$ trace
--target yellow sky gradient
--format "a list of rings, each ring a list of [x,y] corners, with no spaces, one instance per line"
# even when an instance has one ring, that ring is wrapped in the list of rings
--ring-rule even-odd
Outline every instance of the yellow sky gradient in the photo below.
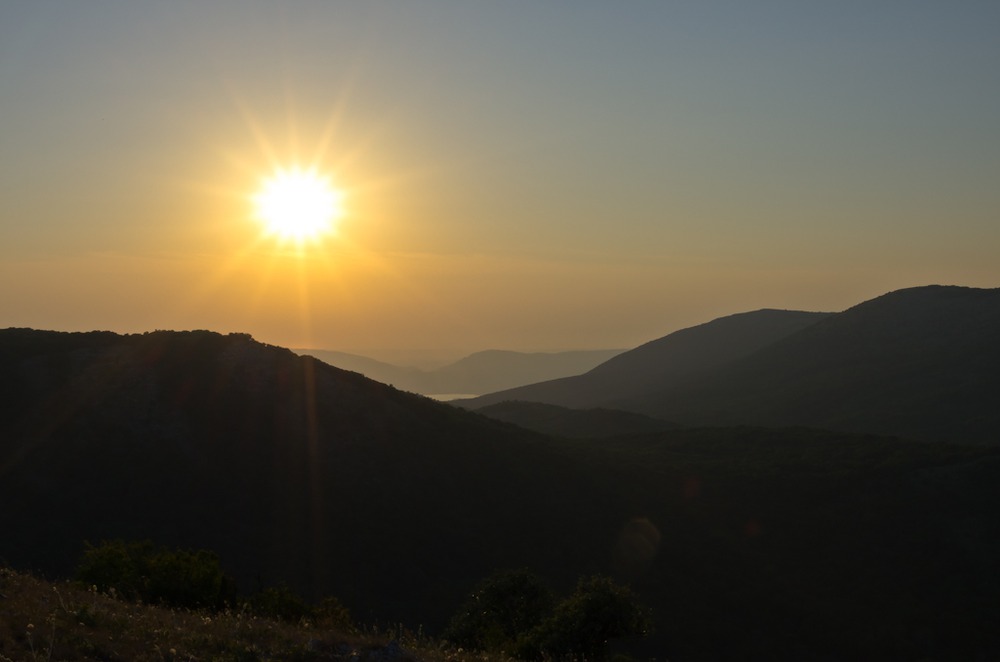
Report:
[[[962,14],[904,3],[817,9],[765,2],[753,13],[735,3],[706,3],[706,7],[509,4],[459,9],[448,3],[285,3],[283,7],[222,2],[162,4],[97,2],[87,7],[24,3],[0,9],[0,326],[119,331],[196,328],[246,332],[272,344],[369,352],[432,349],[455,354],[489,348],[532,350],[627,348],[714,317],[764,307],[836,311],[892,289],[933,283],[1000,286],[1000,160],[997,10],[981,5]],[[315,167],[343,188],[346,212],[335,233],[300,250],[262,236],[252,197],[274,168]]]

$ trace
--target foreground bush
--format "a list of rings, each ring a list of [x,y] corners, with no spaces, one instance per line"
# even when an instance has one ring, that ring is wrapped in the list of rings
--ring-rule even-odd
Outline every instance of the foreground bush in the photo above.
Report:
[[[309,604],[284,584],[273,587],[263,587],[247,597],[238,599],[235,581],[222,571],[219,558],[211,551],[169,550],[155,547],[150,541],[134,542],[104,541],[98,546],[87,544],[76,574],[77,580],[103,593],[111,592],[127,600],[172,607],[219,612],[228,607],[236,607],[245,614],[293,623],[309,621],[345,631],[353,630],[352,620],[347,609],[334,597],[327,597],[315,606]]]
[[[99,546],[87,545],[76,574],[77,579],[102,591],[114,590],[127,599],[184,608],[218,610],[236,602],[236,583],[222,571],[218,557],[210,551],[169,550],[155,547],[150,541],[128,542],[115,540],[102,542]]]
[[[609,578],[596,576],[580,580],[573,594],[558,603],[537,577],[524,571],[497,573],[480,584],[452,620],[444,635],[445,639],[459,646],[486,651],[514,653],[523,659],[579,658],[598,661],[607,657],[609,642],[616,639],[645,636],[651,628],[649,615],[628,588],[616,584]]]
[[[540,625],[551,612],[555,603],[554,597],[536,576],[522,570],[501,572],[488,578],[478,585],[466,602],[452,619],[444,634],[444,638],[460,646],[477,650],[514,652],[518,638]]]
[[[245,609],[258,616],[291,622],[295,622],[311,616],[312,611],[305,601],[282,583],[276,587],[267,587],[251,595],[243,604]]]
[[[616,584],[608,578],[596,576],[580,580],[573,594],[557,605],[552,615],[522,638],[517,653],[524,658],[581,657],[588,660],[602,660],[607,657],[608,645],[611,640],[647,635],[652,625],[647,611],[639,605],[630,589]]]

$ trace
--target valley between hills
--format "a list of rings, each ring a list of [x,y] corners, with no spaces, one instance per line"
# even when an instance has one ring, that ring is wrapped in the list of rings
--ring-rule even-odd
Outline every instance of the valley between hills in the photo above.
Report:
[[[838,313],[762,310],[720,318],[608,356],[576,375],[547,379],[447,404],[239,334],[187,331],[69,333],[26,329],[0,329],[0,557],[13,568],[53,578],[72,577],[86,541],[147,539],[164,546],[215,550],[241,588],[282,582],[309,599],[335,595],[360,623],[397,623],[439,634],[476,584],[499,569],[526,569],[563,594],[582,576],[606,575],[631,588],[653,616],[650,636],[617,643],[614,651],[667,660],[820,659],[990,659],[999,655],[1000,510],[1000,290],[931,286],[891,292]]]

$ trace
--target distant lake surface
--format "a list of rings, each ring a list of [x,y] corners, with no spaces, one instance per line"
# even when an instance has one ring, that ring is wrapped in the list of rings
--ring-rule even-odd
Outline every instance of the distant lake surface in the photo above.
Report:
[[[427,397],[441,401],[446,401],[478,397],[479,394],[457,393],[446,393],[442,394],[427,394]]]

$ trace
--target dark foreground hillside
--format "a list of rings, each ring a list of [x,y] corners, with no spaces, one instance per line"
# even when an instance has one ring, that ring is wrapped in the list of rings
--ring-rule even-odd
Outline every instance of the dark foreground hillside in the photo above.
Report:
[[[795,429],[728,428],[681,431],[614,440],[588,450],[590,462],[605,467],[608,481],[626,490],[634,511],[646,517],[623,529],[624,550],[619,558],[621,576],[632,577],[639,594],[658,596],[658,631],[684,659],[993,659],[1000,651],[1000,635],[990,623],[1000,616],[1000,576],[993,561],[1000,552],[1000,451]],[[648,566],[642,562],[656,548]]]
[[[505,401],[477,409],[477,413],[531,430],[554,436],[575,439],[598,439],[613,436],[647,433],[677,428],[678,426],[669,422],[626,411],[606,409],[575,409],[533,402]]]
[[[283,581],[310,597],[335,594],[361,623],[397,622],[439,633],[474,584],[497,568],[528,568],[564,594],[580,576],[603,572],[629,583],[653,612],[654,636],[628,645],[639,654],[675,660],[776,659],[991,659],[998,656],[1000,517],[1000,450],[791,429],[740,428],[666,431],[604,440],[559,441],[414,396],[241,335],[161,332],[131,336],[0,330],[0,557],[13,566],[61,577],[71,572],[85,540],[150,538],[161,545],[214,549],[246,590]]]
[[[55,660],[62,662],[157,662],[172,661],[253,662],[276,661],[345,662],[510,662],[508,657],[461,650],[404,628],[358,630],[350,624],[321,614],[297,621],[260,616],[241,608],[216,611],[180,609],[132,601],[116,593],[73,581],[47,581],[0,565],[0,661]]]
[[[19,533],[0,540],[0,555],[14,565],[62,574],[71,571],[85,539],[126,538],[212,549],[233,564],[231,570],[245,586],[286,581],[304,595],[332,593],[349,603],[359,618],[442,622],[467,589],[494,568],[536,560],[592,558],[601,542],[582,537],[587,529],[574,521],[604,502],[598,494],[573,493],[584,509],[568,517],[564,478],[576,470],[536,435],[393,388],[240,335],[223,336],[207,332],[161,332],[129,336],[8,330],[0,333],[3,394],[0,398],[0,504],[0,530]],[[522,520],[525,510],[548,517],[542,522]],[[522,482],[545,487],[524,492]]]

